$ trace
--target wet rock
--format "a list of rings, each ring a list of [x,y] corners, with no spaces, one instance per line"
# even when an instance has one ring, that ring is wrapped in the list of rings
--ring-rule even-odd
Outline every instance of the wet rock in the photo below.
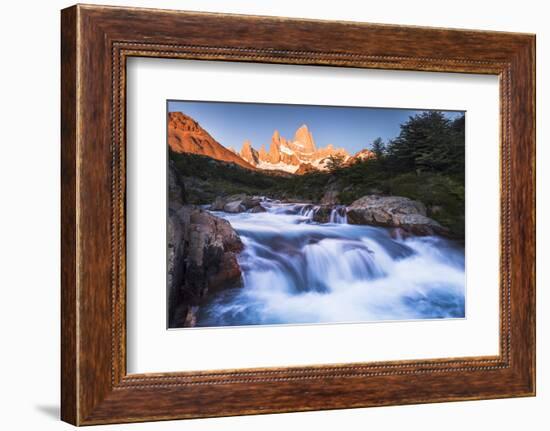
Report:
[[[210,210],[215,211],[223,211],[223,208],[226,202],[225,201],[223,197],[219,196],[218,196],[212,204],[211,203]]]
[[[328,223],[330,219],[331,211],[332,213],[333,207],[331,206],[324,205],[322,206],[318,206],[320,207],[314,209],[314,214],[313,212],[312,220],[319,223]]]
[[[248,209],[255,207],[260,204],[263,200],[263,198],[259,196],[247,196],[242,200],[242,204]]]
[[[311,217],[312,221],[319,223],[346,223],[346,207],[342,205],[322,205],[313,207],[313,213]]]
[[[249,213],[257,213],[266,212],[266,209],[261,205],[259,204],[253,207],[248,210]]]
[[[400,227],[395,228],[391,229],[390,234],[390,235],[392,239],[401,240],[411,237],[411,233]]]
[[[411,234],[418,235],[446,235],[450,232],[434,220],[426,216],[426,208],[421,202],[412,200],[408,198],[396,196],[367,195],[353,202],[347,209],[348,224],[366,224],[390,227],[398,227]]]
[[[222,254],[219,264],[218,270],[209,276],[208,281],[208,287],[210,291],[231,285],[235,285],[240,280],[241,274],[241,269],[238,262],[236,253],[230,252],[226,252]]]
[[[210,205],[210,210],[215,211],[223,211],[231,213],[238,213],[246,211],[255,207],[259,205],[263,200],[263,198],[259,196],[249,196],[245,194],[238,194],[234,195],[227,196],[223,197],[221,196],[216,197],[215,201]]]
[[[196,322],[196,316],[202,300],[210,290],[222,288],[226,286],[238,284],[241,277],[241,272],[237,259],[237,254],[243,249],[243,245],[238,235],[227,221],[211,214],[195,206],[185,205],[178,209],[169,211],[168,224],[168,257],[167,261],[169,306],[169,327],[195,326]]]
[[[185,267],[184,262],[186,249],[184,239],[184,228],[176,214],[175,210],[169,208],[169,214],[167,222],[167,281],[168,293],[171,315],[176,311],[172,310],[172,306],[180,301],[180,287],[183,283],[185,272]]]
[[[423,236],[429,236],[437,234],[440,235],[448,235],[450,231],[434,220],[428,217],[416,214],[408,214],[402,216],[398,221],[401,227],[414,235]]]
[[[246,211],[246,207],[242,204],[242,201],[239,200],[235,201],[226,203],[223,207],[223,211],[230,213],[240,213]]]

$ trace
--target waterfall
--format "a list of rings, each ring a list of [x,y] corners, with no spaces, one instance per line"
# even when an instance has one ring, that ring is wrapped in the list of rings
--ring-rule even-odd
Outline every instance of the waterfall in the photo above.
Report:
[[[307,219],[311,220],[314,218],[313,217],[320,207],[309,204],[298,205],[298,214],[303,216]]]
[[[263,204],[267,211],[263,213],[215,214],[227,219],[239,234],[245,246],[239,257],[243,283],[242,287],[226,289],[214,294],[200,310],[197,326],[223,326],[232,325],[355,322],[410,319],[464,318],[464,286],[465,282],[464,249],[451,241],[438,237],[413,237],[405,239],[393,239],[385,228],[347,224],[345,206],[332,209],[328,224],[312,223],[312,217],[320,207],[309,204],[287,203],[265,200]]]
[[[346,207],[342,205],[338,205],[331,209],[328,222],[336,224],[347,224],[347,218]],[[322,207],[318,205],[306,204],[299,204],[295,207],[296,209],[296,213],[303,216],[312,222],[315,215]]]
[[[343,224],[347,224],[347,216],[346,207],[344,206],[337,206],[331,210],[329,221],[329,223]]]

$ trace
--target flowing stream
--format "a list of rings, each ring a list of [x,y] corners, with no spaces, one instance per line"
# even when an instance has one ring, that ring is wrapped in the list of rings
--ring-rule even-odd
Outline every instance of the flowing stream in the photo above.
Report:
[[[243,287],[225,289],[214,294],[200,310],[197,326],[229,326],[233,325],[353,322],[389,320],[447,318],[460,318],[465,316],[465,268],[463,247],[451,241],[438,237],[413,237],[406,239],[393,239],[385,228],[347,224],[345,208],[336,208],[330,216],[330,223],[320,224],[311,221],[316,208],[306,204],[291,204],[266,201],[262,204],[268,212],[230,214],[222,212],[212,213],[228,220],[240,236],[245,246],[239,257],[243,278]]]

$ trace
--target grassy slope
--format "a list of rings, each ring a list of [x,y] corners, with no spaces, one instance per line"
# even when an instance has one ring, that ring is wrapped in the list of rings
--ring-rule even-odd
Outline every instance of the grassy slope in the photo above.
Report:
[[[273,190],[281,183],[288,182],[288,178],[269,175],[242,168],[232,163],[227,163],[215,160],[208,157],[196,155],[175,153],[170,151],[169,157],[175,164],[176,168],[184,180],[185,184],[187,202],[194,204],[205,204],[212,203],[217,196],[244,193],[252,195],[264,195],[272,197],[281,197],[273,194]]]
[[[376,160],[371,160],[329,173],[318,172],[304,175],[287,177],[262,173],[241,168],[233,164],[220,162],[207,157],[185,154],[178,154],[170,152],[170,156],[184,180],[186,188],[187,202],[197,204],[205,204],[213,202],[216,196],[243,193],[254,195],[263,195],[274,198],[304,201],[319,202],[327,189],[339,190],[342,203],[346,205],[367,194],[376,193],[409,197],[423,202],[427,207],[428,215],[450,229],[457,239],[464,239],[464,183],[460,177],[438,173],[425,173],[421,174],[409,173],[393,175]]]
[[[349,167],[340,169],[332,173],[317,173],[295,177],[284,186],[292,195],[305,197],[317,203],[328,188],[339,190],[341,203],[347,205],[367,194],[377,194],[402,196],[421,201],[427,208],[428,216],[438,221],[443,225],[451,229],[453,236],[459,239],[464,239],[464,216],[465,212],[464,181],[459,175],[454,175],[438,173],[410,173],[393,174],[376,160],[369,160]]]

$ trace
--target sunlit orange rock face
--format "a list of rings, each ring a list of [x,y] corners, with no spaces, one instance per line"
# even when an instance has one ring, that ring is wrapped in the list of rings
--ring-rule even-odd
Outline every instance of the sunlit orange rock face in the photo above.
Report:
[[[353,156],[354,161],[362,161],[370,159],[377,158],[376,157],[375,153],[367,149],[362,149]]]
[[[313,153],[316,149],[315,143],[312,135],[307,126],[308,125],[303,124],[295,133],[293,144],[294,147],[298,147],[298,151],[306,154]]]
[[[288,140],[280,135],[279,131],[275,130],[272,136],[268,152],[263,144],[258,153],[258,161],[255,166],[264,169],[282,169],[299,174],[316,170],[323,169],[326,159],[331,156],[338,156],[347,161],[350,157],[346,150],[342,148],[336,148],[331,144],[322,148],[317,148],[312,134],[307,125],[304,124],[297,129],[292,140]]]
[[[243,143],[241,150],[239,154],[241,158],[242,158],[249,163],[255,166],[258,164],[259,156],[257,151],[254,148],[253,149],[249,140],[248,140]]]
[[[172,151],[179,153],[191,153],[210,157],[222,161],[234,163],[244,168],[271,171],[283,171],[300,175],[311,172],[327,170],[327,165],[332,157],[336,157],[341,160],[342,166],[348,166],[354,163],[375,157],[374,153],[367,149],[362,150],[352,156],[343,148],[336,148],[331,144],[318,148],[312,134],[307,125],[302,125],[296,130],[293,139],[287,139],[279,134],[278,130],[274,130],[268,150],[264,142],[257,151],[248,139],[244,142],[239,153],[232,147],[226,148],[218,142],[192,118],[180,112],[170,112],[168,126],[168,142]]]
[[[252,169],[257,169],[241,157],[223,146],[218,142],[192,118],[180,112],[170,112],[168,120],[168,144],[172,151],[179,153],[188,153],[206,156],[222,161],[234,163],[245,168]]]

